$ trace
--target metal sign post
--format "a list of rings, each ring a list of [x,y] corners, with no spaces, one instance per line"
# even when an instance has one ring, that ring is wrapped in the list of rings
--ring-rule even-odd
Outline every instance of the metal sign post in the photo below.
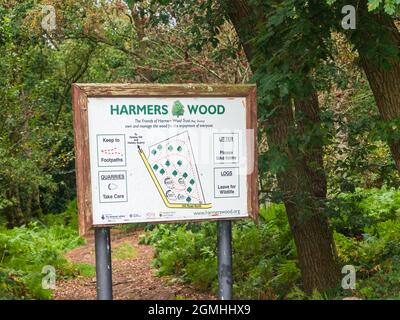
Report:
[[[111,252],[110,228],[106,227],[96,227],[95,230],[95,245],[96,267],[96,274],[97,296],[97,300],[112,300],[112,275]]]
[[[231,221],[218,221],[217,231],[218,253],[218,288],[219,296],[221,300],[232,300],[232,286],[233,282],[232,275],[232,228]]]

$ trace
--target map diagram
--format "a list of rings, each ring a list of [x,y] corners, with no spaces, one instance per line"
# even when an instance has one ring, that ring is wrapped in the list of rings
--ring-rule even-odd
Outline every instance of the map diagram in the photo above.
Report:
[[[186,131],[149,146],[148,156],[146,156],[144,151],[138,146],[139,154],[157,189],[165,205],[169,208],[190,208],[207,209],[212,207],[211,203],[206,203],[196,163],[194,157],[189,135]]]

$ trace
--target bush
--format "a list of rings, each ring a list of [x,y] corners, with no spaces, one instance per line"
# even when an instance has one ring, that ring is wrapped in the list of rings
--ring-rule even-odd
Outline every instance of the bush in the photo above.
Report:
[[[348,238],[341,234],[335,233],[335,238],[340,258],[344,264],[354,265],[357,271],[356,286],[354,294],[366,299],[400,299],[400,269],[399,265],[400,259],[400,220],[396,219],[378,223],[374,226],[366,228],[362,240],[357,240]]]
[[[84,241],[78,235],[77,229],[73,225],[73,219],[70,220],[70,224],[65,225],[65,218],[74,214],[68,210],[64,215],[47,215],[45,219],[50,225],[45,224],[39,221],[33,222],[28,225],[8,230],[4,228],[0,228],[0,299],[47,299],[51,298],[51,292],[42,288],[42,278],[46,275],[42,273],[43,267],[49,265],[55,267],[57,278],[68,276],[72,276],[74,272],[73,266],[67,262],[63,255],[64,252],[77,246]],[[74,208],[73,202],[68,209]]]
[[[261,208],[261,221],[259,226],[248,220],[233,223],[233,273],[236,298],[249,298],[253,299],[268,298],[278,299],[284,297],[299,280],[299,271],[295,257],[295,249],[288,225],[284,205],[272,205],[267,208]],[[182,280],[194,284],[200,289],[216,292],[217,284],[216,223],[208,222],[199,224],[167,225],[158,225],[143,239],[143,243],[151,243],[155,245],[156,251],[156,256],[154,260],[154,266],[159,268],[158,275],[179,275]]]
[[[154,230],[149,241],[155,244],[156,252],[156,256],[153,265],[159,268],[158,275],[179,274],[184,281],[189,281],[198,284],[201,289],[205,290],[215,288],[216,270],[216,253],[214,248],[216,239],[216,230],[214,225],[210,223],[204,223],[200,225],[189,224],[177,225],[158,225]]]
[[[301,291],[301,282],[295,247],[288,223],[284,206],[280,204],[274,204],[260,209],[261,222],[257,225],[248,220],[233,223],[233,262],[234,292],[235,298],[260,299],[341,299],[346,296],[355,295],[368,299],[400,298],[400,268],[398,263],[400,259],[400,191],[393,189],[380,189],[358,190],[353,194],[343,194],[330,204],[329,208],[336,213],[331,218],[339,259],[342,266],[349,264],[354,265],[357,271],[356,291],[351,291],[338,288],[325,293],[314,292],[310,296]],[[216,233],[216,223],[209,222],[200,224],[158,225],[146,234],[142,242],[154,244],[157,253],[153,264],[159,268],[159,275],[178,275],[183,280],[194,284],[199,288],[216,292],[217,286]]]
[[[337,198],[329,201],[330,215],[330,219],[335,230],[348,236],[356,236],[361,237],[364,232],[364,229],[375,225],[380,222],[386,221],[390,219],[396,219],[400,217],[400,190],[383,188],[379,189],[358,189],[353,193],[340,194]]]

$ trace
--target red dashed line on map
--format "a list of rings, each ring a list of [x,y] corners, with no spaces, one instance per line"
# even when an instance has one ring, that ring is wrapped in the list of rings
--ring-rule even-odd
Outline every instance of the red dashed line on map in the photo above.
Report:
[[[113,149],[101,149],[101,153],[108,155],[118,155],[122,156],[122,153],[116,150],[118,149],[115,148],[111,148]]]

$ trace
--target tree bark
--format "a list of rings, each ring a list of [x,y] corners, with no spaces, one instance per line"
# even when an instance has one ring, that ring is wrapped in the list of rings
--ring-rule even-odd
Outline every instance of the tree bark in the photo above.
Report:
[[[379,31],[379,35],[376,30],[370,31],[364,28],[359,30],[360,37],[366,39],[380,39],[381,42],[385,42],[397,49],[396,55],[386,61],[389,65],[379,65],[371,60],[371,53],[366,49],[367,47],[361,42],[356,43],[359,54],[361,65],[368,79],[371,88],[382,120],[389,122],[396,120],[400,122],[400,34],[392,18],[383,14],[374,14],[368,13],[365,5],[360,11],[360,18],[380,26]],[[392,135],[387,142],[390,148],[396,166],[400,175],[400,140]],[[374,54],[380,59],[384,60],[387,57],[380,57],[381,53],[377,50]],[[399,123],[395,130],[399,130]]]
[[[271,127],[269,131],[268,142],[270,147],[275,147],[288,157],[288,167],[277,175],[279,188],[283,194],[283,198],[286,209],[291,230],[295,241],[304,288],[305,292],[311,292],[315,289],[322,291],[329,288],[337,287],[339,283],[339,272],[337,262],[335,246],[327,218],[324,214],[326,195],[326,180],[322,164],[322,148],[317,145],[308,147],[304,152],[300,152],[296,145],[289,144],[290,136],[296,134],[309,134],[306,124],[301,128],[305,119],[296,122],[299,129],[295,129],[295,121],[291,105],[284,105],[279,107],[273,119],[270,123]],[[315,106],[318,101],[313,97],[296,103],[301,109],[306,108],[308,113],[312,109],[311,105]],[[312,115],[317,117],[317,113]]]
[[[12,205],[8,206],[7,207],[3,209],[7,220],[7,228],[11,229],[17,226],[18,226],[22,225],[25,221],[24,220],[23,212],[21,206],[21,202],[19,188],[14,184],[10,184],[9,189],[6,191],[7,199],[11,199],[12,203]]]
[[[248,0],[232,0],[225,3],[228,16],[234,27],[238,36],[240,42],[248,59],[250,64],[251,64],[255,53],[255,49],[251,41],[255,32],[257,24],[257,19],[260,12],[257,13],[255,8],[251,5],[250,5]],[[252,69],[256,67],[253,65]]]
[[[387,121],[400,120],[400,62],[393,64],[390,69],[385,69],[377,67],[361,54],[360,56],[363,69],[366,74],[371,88],[382,120]],[[388,143],[398,171],[400,172],[400,139],[391,139],[387,141]]]
[[[321,122],[319,113],[320,111],[317,92],[313,89],[308,97],[303,99],[296,99],[294,103],[295,107],[297,131],[297,135],[302,136],[307,136],[312,137],[306,148],[302,159],[305,171],[307,176],[310,177],[312,193],[316,200],[325,202],[327,193],[327,183],[323,161],[323,139],[315,133],[316,129],[320,127]]]
[[[309,97],[295,102],[296,118],[293,112],[292,104],[288,102],[277,107],[273,114],[263,126],[269,127],[267,139],[269,148],[275,148],[288,158],[288,166],[277,174],[279,188],[283,195],[283,199],[292,233],[295,241],[303,284],[305,291],[311,292],[315,289],[322,291],[339,285],[339,273],[335,246],[327,218],[324,214],[327,185],[323,163],[322,141],[307,145],[304,151],[300,152],[298,146],[289,143],[291,137],[298,135],[311,135],[313,126],[320,126],[319,107],[317,95],[314,90]],[[257,20],[256,16],[261,14],[251,7],[247,0],[234,0],[229,2],[227,9],[228,15],[236,29],[249,61],[252,61],[255,54],[255,49],[249,40],[253,37],[256,28]],[[253,63],[252,68],[255,72],[257,68]],[[262,106],[271,110],[273,106]]]
[[[36,218],[40,218],[42,216],[43,212],[41,206],[40,195],[40,191],[38,187],[36,187],[32,194],[32,217]]]

